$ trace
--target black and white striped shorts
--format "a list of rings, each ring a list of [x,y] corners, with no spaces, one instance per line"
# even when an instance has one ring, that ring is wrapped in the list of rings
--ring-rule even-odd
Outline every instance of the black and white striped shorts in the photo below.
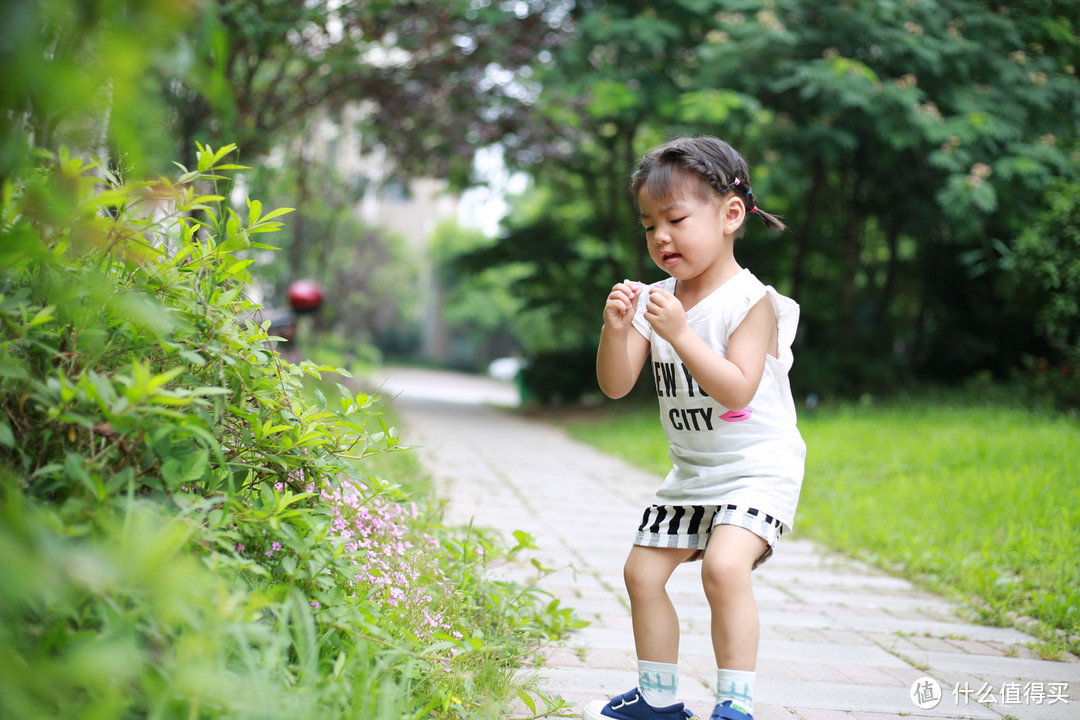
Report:
[[[682,506],[674,505],[653,505],[645,511],[633,544],[651,547],[688,549],[699,550],[689,560],[696,560],[702,557],[713,527],[721,524],[734,525],[750,531],[764,540],[769,547],[755,563],[754,568],[768,559],[783,533],[783,525],[780,520],[755,508],[731,504]]]

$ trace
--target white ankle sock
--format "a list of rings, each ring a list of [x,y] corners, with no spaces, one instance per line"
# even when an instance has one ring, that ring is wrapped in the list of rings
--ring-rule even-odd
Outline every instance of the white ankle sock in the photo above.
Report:
[[[653,707],[657,708],[666,707],[677,703],[678,665],[674,663],[664,663],[639,660],[638,665],[639,678],[638,685],[639,691],[646,702]]]
[[[723,669],[717,669],[717,702],[721,703],[729,699],[734,708],[749,715],[753,713],[753,698],[756,673],[752,671],[742,671]]]

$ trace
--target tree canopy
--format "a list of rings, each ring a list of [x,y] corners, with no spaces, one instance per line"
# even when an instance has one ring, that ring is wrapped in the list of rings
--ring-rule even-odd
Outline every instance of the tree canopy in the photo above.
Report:
[[[1072,289],[1076,287],[1075,216],[1068,203],[1080,182],[1079,14],[1072,3],[1060,1],[800,0],[587,0],[368,2],[105,0],[15,0],[1,11],[0,64],[8,81],[0,89],[0,181],[31,157],[31,149],[70,139],[89,149],[105,148],[123,166],[153,169],[198,140],[216,147],[236,142],[243,162],[254,163],[270,147],[294,147],[316,113],[327,118],[346,106],[361,107],[364,137],[382,144],[402,174],[432,173],[467,186],[476,149],[498,144],[511,166],[532,176],[531,197],[519,198],[499,240],[453,261],[457,276],[506,267],[521,311],[509,321],[528,353],[563,349],[581,357],[595,343],[599,300],[614,281],[627,277],[654,279],[625,183],[637,157],[662,140],[679,133],[714,133],[732,142],[751,161],[754,190],[766,209],[785,215],[790,231],[776,236],[754,227],[736,250],[741,261],[804,306],[795,384],[804,392],[883,390],[917,379],[956,381],[984,370],[1001,377],[1032,367],[1080,366]],[[293,244],[288,260],[298,268],[303,250],[321,258],[349,256],[319,229],[344,226],[314,200],[305,173],[333,174],[296,161],[292,204],[301,207],[283,237]],[[351,237],[371,235],[349,224]]]
[[[195,141],[218,146],[234,142],[242,159],[251,161],[299,130],[318,112],[327,113],[352,103],[364,108],[364,130],[385,145],[403,173],[428,173],[467,182],[474,150],[499,140],[525,123],[529,104],[538,91],[531,77],[537,60],[561,42],[559,2],[496,3],[461,0],[344,3],[331,0],[183,0],[87,0],[15,0],[4,5],[0,42],[0,64],[7,79],[0,94],[4,157],[12,159],[27,142],[43,147],[72,135],[56,135],[57,124],[74,115],[91,115],[92,143],[81,143],[88,151],[105,141],[143,172],[153,172],[179,152],[190,156]]]
[[[366,126],[388,150],[403,173],[429,173],[466,182],[475,149],[493,143],[522,123],[531,88],[531,67],[538,55],[556,45],[560,38],[543,2],[513,4],[446,0],[442,2],[294,2],[290,0],[214,0],[208,3],[203,23],[180,39],[180,51],[210,60],[183,73],[162,72],[158,80],[180,127],[183,148],[190,138],[226,139],[237,143],[246,155],[263,152],[284,132],[304,121],[313,109],[332,110],[349,103],[363,104]]]
[[[884,390],[915,378],[954,381],[984,369],[1002,375],[1023,366],[1025,355],[1077,366],[1077,348],[1031,320],[1045,302],[1065,308],[1068,283],[1033,274],[1034,254],[1063,268],[1076,267],[1065,242],[1032,243],[1033,226],[1053,235],[1069,224],[1060,188],[1075,187],[1080,161],[1076,143],[1080,105],[1078,13],[1066,3],[890,2],[683,0],[674,3],[616,2],[577,3],[573,13],[575,32],[540,78],[545,90],[538,106],[571,148],[532,170],[549,198],[543,210],[512,218],[501,244],[474,257],[480,265],[529,260],[537,272],[524,282],[535,305],[565,319],[582,347],[595,343],[599,303],[609,285],[628,276],[651,280],[660,275],[644,263],[644,247],[624,185],[637,156],[675,133],[714,134],[731,141],[750,160],[755,193],[766,209],[783,214],[791,230],[777,237],[755,227],[736,249],[737,257],[767,281],[794,295],[804,307],[797,381],[803,392]]]

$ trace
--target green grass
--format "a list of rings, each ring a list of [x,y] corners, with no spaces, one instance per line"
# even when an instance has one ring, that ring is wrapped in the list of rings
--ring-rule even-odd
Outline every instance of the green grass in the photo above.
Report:
[[[801,415],[800,426],[808,446],[806,476],[796,522],[797,532],[907,577],[970,605],[986,623],[1009,624],[1024,616],[1040,622],[1041,652],[1050,657],[1080,650],[1080,421],[1005,406],[906,400],[878,406],[843,406]],[[667,450],[655,409],[615,404],[592,416],[567,422],[571,434],[661,476],[668,468]]]

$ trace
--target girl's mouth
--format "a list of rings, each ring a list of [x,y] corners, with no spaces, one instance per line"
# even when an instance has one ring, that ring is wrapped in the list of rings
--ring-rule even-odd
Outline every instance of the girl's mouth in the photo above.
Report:
[[[666,265],[673,264],[683,257],[680,254],[672,252],[661,252],[661,258],[662,262]]]

